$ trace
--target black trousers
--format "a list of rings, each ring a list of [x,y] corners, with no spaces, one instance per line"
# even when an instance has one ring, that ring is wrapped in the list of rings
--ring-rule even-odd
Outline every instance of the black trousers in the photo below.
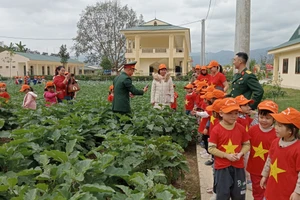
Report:
[[[229,200],[231,197],[231,200],[245,200],[246,190],[246,183],[245,172],[244,168],[236,168],[232,166],[222,169],[217,169],[215,170],[214,181],[214,191],[216,194],[216,200]]]

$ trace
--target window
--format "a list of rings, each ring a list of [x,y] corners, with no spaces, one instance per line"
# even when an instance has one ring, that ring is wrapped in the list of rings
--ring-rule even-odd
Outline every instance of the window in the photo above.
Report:
[[[30,66],[30,75],[34,75],[34,70],[33,66]]]
[[[47,66],[47,75],[50,75],[50,68],[51,67]]]
[[[0,69],[2,69],[2,66],[0,66]]]
[[[300,74],[300,57],[296,57],[295,70],[295,74]]]
[[[12,66],[12,68],[15,68],[15,66]]]
[[[288,59],[286,58],[287,59],[283,59],[283,68],[282,72],[283,74],[287,74],[288,72]]]
[[[46,67],[42,66],[42,75],[45,75],[45,68]]]
[[[6,68],[9,68],[9,66],[6,66]]]

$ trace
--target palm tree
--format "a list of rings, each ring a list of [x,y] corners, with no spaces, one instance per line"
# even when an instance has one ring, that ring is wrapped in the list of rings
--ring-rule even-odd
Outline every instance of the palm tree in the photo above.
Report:
[[[21,52],[25,52],[29,49],[24,47],[26,47],[26,45],[22,44],[21,40],[19,43],[15,43],[16,47],[16,51]]]

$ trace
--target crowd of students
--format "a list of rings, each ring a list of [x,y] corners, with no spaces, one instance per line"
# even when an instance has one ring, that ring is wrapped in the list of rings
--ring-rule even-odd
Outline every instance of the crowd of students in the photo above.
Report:
[[[45,87],[44,88],[44,92],[43,97],[45,101],[45,106],[49,107],[50,106],[63,101],[64,100],[73,100],[76,96],[76,91],[72,91],[67,87],[71,84],[77,83],[75,79],[75,76],[66,72],[63,66],[56,67],[56,73],[54,77],[53,76],[53,81],[46,81],[43,76],[41,77],[34,76],[33,82],[34,86],[37,83],[44,83]],[[15,84],[20,85],[22,84],[20,91],[25,94],[23,100],[22,107],[26,109],[31,109],[35,110],[37,108],[37,104],[36,100],[38,95],[34,92],[32,87],[30,85],[31,81],[30,80],[30,76],[28,79],[27,75],[24,79],[26,81],[22,85],[23,78],[21,82],[19,77],[15,77],[16,79]],[[6,83],[0,82],[0,98],[3,98],[6,103],[10,100],[10,96],[8,92],[7,93]]]
[[[299,139],[300,117],[300,112],[295,109],[290,107],[278,114],[278,105],[274,102],[270,100],[265,100],[259,103],[256,111],[251,110],[251,106],[255,101],[245,98],[242,94],[234,98],[228,96],[225,92],[227,85],[225,81],[221,81],[222,85],[214,83],[208,73],[203,71],[208,69],[200,66],[198,67],[202,72],[196,76],[193,82],[186,85],[185,108],[186,114],[197,116],[199,126],[197,131],[201,136],[204,148],[201,153],[201,157],[206,158],[211,158],[204,164],[209,165],[213,165],[213,177],[214,183],[211,188],[207,188],[207,192],[214,192],[211,199],[224,200],[231,199],[236,200],[245,199],[247,183],[252,183],[252,193],[254,200],[300,200],[300,143]]]

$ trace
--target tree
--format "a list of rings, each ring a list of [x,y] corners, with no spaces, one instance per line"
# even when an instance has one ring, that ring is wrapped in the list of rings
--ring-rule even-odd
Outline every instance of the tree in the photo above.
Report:
[[[100,64],[101,68],[102,66],[104,70],[108,70],[112,68],[112,63],[111,62],[107,57],[103,56],[102,59],[101,63]]]
[[[22,44],[21,40],[19,43],[15,43],[16,46],[15,49],[17,52],[25,52],[29,49],[24,47],[26,47],[26,45]]]
[[[118,4],[117,1],[109,1],[107,2],[99,2],[95,5],[86,7],[82,14],[80,19],[77,25],[77,36],[74,40],[76,41],[74,47],[77,57],[81,54],[86,55],[86,61],[92,63],[98,64],[102,57],[107,57],[112,63],[114,69],[116,69],[122,65],[125,61],[124,57],[126,50],[126,40],[124,36],[119,32],[120,30],[136,26],[144,22],[142,14],[138,20],[136,14],[132,9],[127,7],[127,5],[123,7]]]
[[[66,45],[61,45],[60,50],[58,54],[61,59],[61,63],[63,64],[64,67],[68,62],[69,57],[70,58],[69,52],[68,54]]]

